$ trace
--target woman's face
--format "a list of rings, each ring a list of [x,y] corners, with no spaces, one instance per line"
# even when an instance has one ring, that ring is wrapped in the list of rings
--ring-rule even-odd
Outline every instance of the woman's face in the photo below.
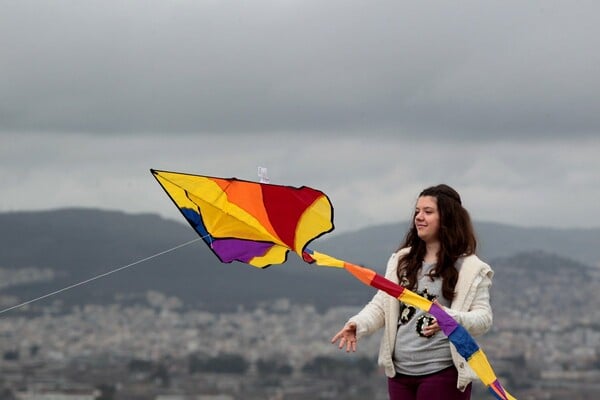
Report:
[[[436,198],[431,196],[423,196],[418,199],[415,210],[414,222],[418,235],[423,241],[428,242],[437,241],[440,225],[440,221]]]

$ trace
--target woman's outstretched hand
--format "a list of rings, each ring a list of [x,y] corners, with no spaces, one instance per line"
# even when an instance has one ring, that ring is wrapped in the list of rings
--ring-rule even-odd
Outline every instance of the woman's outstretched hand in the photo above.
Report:
[[[335,344],[339,340],[338,348],[341,349],[345,346],[346,348],[346,352],[355,352],[357,346],[356,327],[356,323],[352,322],[348,322],[338,333],[337,332],[331,340],[331,343]]]

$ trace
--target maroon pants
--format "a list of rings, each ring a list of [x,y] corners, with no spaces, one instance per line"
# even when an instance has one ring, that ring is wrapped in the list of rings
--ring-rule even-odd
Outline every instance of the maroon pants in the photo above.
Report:
[[[413,376],[398,374],[392,378],[388,378],[388,391],[390,400],[469,400],[471,395],[471,384],[468,385],[463,393],[457,387],[457,369],[453,366],[436,373],[420,376]]]

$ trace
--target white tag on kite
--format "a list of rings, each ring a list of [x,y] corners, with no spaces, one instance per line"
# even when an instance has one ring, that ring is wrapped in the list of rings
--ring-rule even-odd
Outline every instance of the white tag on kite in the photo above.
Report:
[[[258,176],[260,179],[260,183],[269,183],[270,181],[268,177],[267,170],[267,168],[265,167],[260,167],[259,165],[258,170]]]

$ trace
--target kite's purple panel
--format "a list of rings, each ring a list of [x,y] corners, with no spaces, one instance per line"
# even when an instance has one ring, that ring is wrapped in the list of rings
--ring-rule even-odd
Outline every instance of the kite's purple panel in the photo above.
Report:
[[[443,333],[448,337],[455,330],[458,325],[458,323],[441,308],[441,307],[434,303],[430,308],[429,313],[435,317]]]
[[[248,264],[254,257],[263,256],[269,249],[273,247],[272,243],[259,242],[232,238],[233,239],[219,239],[212,242],[211,246],[213,250],[218,256],[222,262],[229,263],[233,261],[240,261]]]

